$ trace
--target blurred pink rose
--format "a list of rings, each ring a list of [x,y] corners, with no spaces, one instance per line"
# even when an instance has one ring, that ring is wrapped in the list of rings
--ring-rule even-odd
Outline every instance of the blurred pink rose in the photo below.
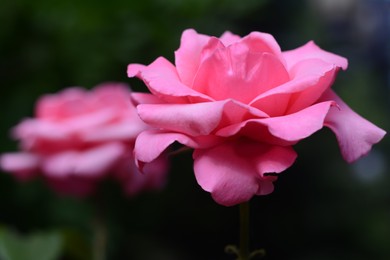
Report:
[[[3,170],[11,172],[21,180],[28,180],[41,174],[58,192],[80,196],[85,196],[92,193],[101,179],[111,176],[119,181],[128,195],[133,195],[144,189],[153,189],[161,187],[165,180],[166,166],[164,159],[159,158],[145,170],[146,174],[140,173],[134,163],[133,149],[136,136],[148,127],[139,118],[134,107],[130,101],[130,91],[127,85],[118,83],[109,83],[101,85],[90,91],[76,87],[66,89],[58,94],[46,95],[38,100],[34,118],[25,119],[12,130],[14,138],[20,141],[21,152],[5,154],[1,156],[0,164]]]
[[[242,38],[227,32],[218,38],[200,34],[191,29],[183,32],[180,47],[175,53],[175,66],[161,56],[148,66],[137,64],[130,64],[128,68],[128,76],[142,79],[153,95],[141,94],[134,94],[132,98],[140,104],[137,108],[141,119],[158,130],[147,130],[138,136],[135,147],[135,155],[141,164],[152,162],[171,144],[176,141],[195,150],[193,154],[195,175],[198,182],[203,189],[211,193],[216,202],[228,206],[249,200],[252,196],[270,194],[273,190],[273,182],[278,178],[274,175],[283,171],[292,165],[297,156],[292,146],[325,126],[329,127],[336,135],[343,156],[348,162],[352,162],[368,152],[373,144],[381,140],[385,132],[361,117],[350,109],[330,88],[338,71],[347,68],[347,59],[325,51],[312,42],[294,50],[282,52],[278,44],[272,36],[265,33],[253,32]]]

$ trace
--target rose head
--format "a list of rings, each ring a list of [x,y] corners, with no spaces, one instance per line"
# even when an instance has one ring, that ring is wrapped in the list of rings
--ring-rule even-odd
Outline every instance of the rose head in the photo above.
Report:
[[[272,36],[266,33],[254,32],[242,38],[227,32],[219,38],[199,34],[193,30],[185,30],[182,36],[180,48],[175,52],[175,66],[161,56],[149,65],[129,64],[128,69],[129,78],[135,76],[143,80],[153,95],[145,94],[133,94],[133,99],[139,103],[137,110],[142,120],[156,129],[142,132],[137,139],[135,147],[135,155],[140,164],[153,162],[162,151],[175,141],[195,149],[193,154],[195,175],[198,182],[203,189],[211,193],[216,202],[228,206],[247,201],[254,195],[264,195],[273,192],[273,183],[276,179],[275,173],[280,173],[292,165],[297,156],[292,146],[325,126],[329,127],[336,135],[343,156],[348,162],[352,162],[368,152],[373,144],[381,140],[385,132],[353,112],[330,88],[338,71],[347,68],[347,59],[323,50],[311,42],[295,50],[282,52],[278,44]]]
[[[163,159],[156,160],[145,172],[150,174],[141,174],[134,163],[133,149],[136,136],[148,127],[139,118],[134,107],[130,101],[130,91],[126,85],[118,83],[108,83],[98,86],[90,91],[76,87],[67,89],[57,94],[46,95],[38,100],[34,118],[25,119],[13,129],[13,137],[19,140],[22,152],[5,154],[1,156],[0,165],[4,170],[14,173],[17,178],[24,180],[28,180],[40,174],[59,192],[82,196],[88,195],[95,189],[97,182],[108,175],[120,180],[127,194],[132,195],[144,189],[160,187],[163,183],[166,167]]]

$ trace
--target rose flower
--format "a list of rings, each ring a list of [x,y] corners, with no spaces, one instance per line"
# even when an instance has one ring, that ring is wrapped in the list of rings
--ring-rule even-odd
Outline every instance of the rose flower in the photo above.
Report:
[[[253,32],[242,38],[227,32],[218,38],[200,34],[191,29],[183,32],[180,47],[175,53],[175,66],[161,56],[148,66],[133,64],[128,65],[128,76],[141,78],[152,94],[134,94],[133,99],[139,103],[137,109],[141,119],[156,129],[147,130],[138,136],[135,146],[135,154],[140,166],[152,162],[171,144],[175,141],[194,149],[194,170],[197,181],[202,188],[210,193],[216,202],[228,206],[247,201],[254,195],[264,195],[273,192],[273,183],[277,178],[276,174],[285,170],[293,164],[297,155],[292,146],[327,125],[335,134],[345,161],[352,162],[368,152],[373,144],[381,140],[386,133],[354,112],[330,89],[339,70],[347,68],[347,59],[325,51],[312,42],[294,50],[282,52],[278,44],[270,34]]]
[[[25,119],[13,129],[12,133],[14,138],[20,141],[21,152],[3,154],[0,161],[0,165],[3,170],[10,172],[20,180],[29,180],[37,176],[41,176],[53,187],[59,192],[72,195],[81,196],[89,195],[95,190],[97,185],[103,178],[110,177],[119,180],[127,195],[134,195],[142,190],[160,188],[165,181],[166,164],[164,159],[160,158],[146,168],[144,174],[140,173],[134,163],[133,149],[136,136],[142,131],[148,128],[139,118],[130,100],[130,91],[127,85],[119,83],[108,83],[98,86],[90,91],[78,87],[68,88],[57,94],[46,95],[40,98],[37,103],[34,118]]]

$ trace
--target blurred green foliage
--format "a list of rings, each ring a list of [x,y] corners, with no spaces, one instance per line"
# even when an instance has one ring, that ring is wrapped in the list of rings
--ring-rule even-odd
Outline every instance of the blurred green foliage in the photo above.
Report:
[[[7,229],[0,230],[0,253],[1,259],[8,260],[34,260],[38,258],[42,260],[54,260],[59,258],[61,253],[61,237],[57,232],[35,233],[31,235],[23,237]]]
[[[350,9],[327,10],[319,4],[326,1],[214,0],[195,0],[91,1],[5,0],[0,3],[0,80],[1,84],[0,121],[1,152],[16,150],[18,145],[9,138],[9,129],[25,117],[33,115],[34,102],[40,95],[76,85],[91,87],[105,81],[121,81],[129,83],[136,91],[147,91],[139,81],[127,79],[126,65],[133,62],[149,63],[161,55],[173,61],[173,51],[178,49],[181,31],[189,27],[206,34],[221,35],[226,29],[242,36],[254,30],[272,33],[284,50],[295,48],[312,39],[323,48],[347,57],[350,62],[348,72],[341,72],[333,87],[343,99],[362,115],[385,129],[389,129],[389,58],[388,24],[381,25],[379,17],[388,17],[388,1],[354,1]],[[390,258],[390,204],[389,143],[386,139],[374,148],[374,152],[356,164],[349,166],[342,160],[333,134],[328,130],[322,130],[296,146],[299,156],[295,165],[280,176],[273,194],[252,199],[252,248],[266,248],[266,259],[327,260],[347,259],[362,260],[370,259],[383,260]],[[238,242],[238,209],[219,206],[197,185],[192,172],[192,160],[189,153],[172,158],[172,170],[167,188],[160,192],[144,194],[132,199],[125,198],[116,183],[107,183],[101,188],[108,236],[107,259],[173,260],[178,259],[232,259],[222,251],[225,245]],[[60,249],[61,259],[91,259],[94,233],[94,204],[89,199],[83,200],[59,196],[47,188],[41,180],[19,184],[7,172],[0,175],[0,223],[19,235],[2,230],[1,236],[2,252],[18,247],[23,254],[30,250],[40,250],[40,260],[46,252],[54,257]],[[359,8],[374,8],[376,20],[366,12],[358,13]],[[336,14],[344,10],[343,16]],[[378,23],[372,28],[373,21]],[[62,230],[56,233],[50,230]]]

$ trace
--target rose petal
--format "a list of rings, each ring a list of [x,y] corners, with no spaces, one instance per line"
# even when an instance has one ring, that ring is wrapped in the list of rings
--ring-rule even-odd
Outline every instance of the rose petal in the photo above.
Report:
[[[102,106],[108,106],[118,108],[128,108],[130,104],[130,99],[131,91],[130,87],[126,84],[117,82],[106,82],[98,85],[93,88],[88,94],[89,98],[93,100],[94,105],[96,109],[101,109]]]
[[[188,29],[183,32],[181,39],[181,43],[179,49],[175,51],[175,62],[177,71],[180,77],[182,83],[188,86],[191,86],[194,77],[198,69],[200,60],[200,55],[204,46],[206,45],[210,37],[202,34],[198,34],[194,29]]]
[[[311,59],[315,58],[320,59],[330,64],[340,67],[345,70],[348,66],[348,62],[346,58],[340,56],[323,50],[316,45],[312,40],[305,45],[300,47],[293,50],[283,52],[283,56],[286,61],[288,69],[292,68],[295,64],[303,60],[307,59]]]
[[[138,64],[134,63],[133,64],[129,64],[127,68],[127,75],[129,78],[136,77],[141,77],[141,71],[142,71],[148,67],[142,64]]]
[[[9,153],[3,154],[0,158],[0,166],[4,171],[11,172],[21,180],[28,180],[36,176],[39,168],[40,161],[40,157],[36,155],[23,152],[18,153]]]
[[[267,115],[258,110],[251,108],[239,105],[239,103],[229,100],[223,100],[225,101],[211,102],[206,102],[194,104],[144,104],[137,107],[141,119],[148,124],[156,128],[161,128],[179,132],[193,136],[208,135],[219,125],[224,125],[229,124],[232,122],[236,123],[242,121],[245,115],[253,112],[257,116],[267,117]]]
[[[37,138],[41,138],[55,141],[59,141],[63,140],[67,138],[67,131],[59,124],[55,124],[55,123],[42,120],[32,119],[29,118],[24,120],[12,129],[12,135],[14,139],[31,140]]]
[[[222,115],[222,113],[225,102],[203,102],[205,103],[189,104],[173,104],[165,105],[151,104],[139,105],[137,108],[141,119],[148,124],[154,127],[177,131],[193,136],[206,135],[213,131],[220,122]]]
[[[369,152],[374,144],[378,143],[384,136],[386,132],[365,119],[356,113],[349,107],[331,90],[328,90],[321,98],[321,100],[334,100],[338,106],[331,109],[325,119],[325,125],[331,129],[335,133],[344,159],[350,163],[358,159]]]
[[[179,133],[175,133],[156,130],[146,130],[139,135],[136,140],[134,151],[135,156],[136,160],[142,162],[147,163],[151,162],[157,158],[167,147],[175,142],[178,142],[188,147],[195,148],[209,147],[214,145],[219,142],[221,142],[221,138],[214,136],[192,137]]]
[[[250,51],[250,52],[265,53],[269,53],[275,55],[282,64],[285,65],[285,62],[279,45],[275,39],[271,34],[260,32],[253,32],[243,38],[242,39],[240,43],[246,45]]]
[[[141,66],[137,64],[130,64],[128,67],[128,75],[135,75],[144,81],[151,92],[159,98],[169,103],[188,103],[190,99],[196,102],[212,101],[211,98],[192,89],[181,82],[175,67],[168,61],[164,58],[160,57],[148,66]]]
[[[88,135],[89,132],[97,131],[94,135],[97,137],[99,130],[111,124],[113,120],[119,117],[131,117],[131,115],[120,115],[120,111],[113,109],[105,108],[98,111],[72,118],[69,118],[63,121],[51,121],[36,119],[27,119],[23,121],[13,129],[12,133],[15,139],[20,139],[22,147],[26,150],[48,154],[68,149],[77,149],[83,145],[83,137]],[[121,126],[119,126],[117,130],[117,134],[124,134],[123,132],[119,133]],[[129,109],[128,111],[121,111],[124,113],[131,113]],[[134,110],[134,117],[138,117],[137,116]]]
[[[14,128],[12,130],[12,134],[13,138],[20,140],[20,145],[23,150],[33,153],[45,154],[49,154],[68,149],[73,149],[80,146],[81,144],[79,139],[73,136],[69,135],[68,129],[64,129],[60,124],[56,124],[51,122],[47,122],[43,120],[29,119],[25,119]]]
[[[77,151],[68,151],[48,157],[44,162],[43,169],[47,176],[59,177],[64,176],[64,177],[73,175],[88,176],[96,178],[100,178],[102,174],[106,173],[120,158],[126,151],[124,144],[120,143],[110,143],[95,147],[83,152]]]
[[[262,110],[273,116],[279,116],[296,112],[313,104],[321,96],[324,91],[330,87],[334,80],[338,68],[331,64],[329,64],[318,59],[309,59],[297,63],[289,72],[291,80],[267,91],[255,98],[250,104],[250,105]]]
[[[287,144],[291,144],[309,136],[323,127],[325,118],[330,108],[335,103],[331,101],[327,101],[313,105],[296,113],[284,116],[259,119],[250,119],[235,125],[229,126],[220,130],[215,134],[226,137],[235,135],[239,132],[243,132],[257,140],[272,144],[284,144],[283,141],[287,142]],[[247,126],[251,128],[250,132],[246,131]],[[269,134],[271,134],[275,138],[270,138]]]
[[[290,97],[290,101],[288,109],[286,113],[290,114],[298,111],[302,109],[311,105],[318,100],[325,91],[330,88],[333,83],[339,68],[331,64],[325,64],[320,60],[311,60],[309,59],[298,63],[291,69],[290,75],[293,74],[292,83],[302,88],[301,91],[293,93],[294,94]]]
[[[216,100],[221,100],[231,98],[244,103],[248,103],[260,94],[281,84],[288,81],[289,77],[287,72],[284,67],[277,58],[273,54],[267,53],[251,52],[247,45],[237,43],[224,48],[218,48],[213,51],[211,55],[203,61],[194,80],[193,89],[205,94]]]
[[[147,125],[137,118],[132,118],[134,119],[130,119],[110,125],[105,125],[97,128],[87,129],[79,134],[80,139],[81,139],[85,142],[91,143],[104,142],[122,141],[128,143],[135,139],[139,133],[148,128]]]
[[[265,176],[264,173],[278,173],[290,167],[295,160],[296,154],[291,147],[272,146],[243,139],[239,139],[228,143],[224,143],[209,149],[196,149],[194,153],[194,170],[197,181],[204,190],[210,192],[213,198],[216,202],[225,206],[230,206],[247,201],[256,194],[260,195],[264,195],[272,192],[272,183],[277,178],[273,176]]]
[[[132,102],[135,106],[139,104],[159,104],[166,103],[152,94],[144,93],[132,93],[131,96],[131,100]]]
[[[287,141],[297,141],[305,138],[311,135],[323,127],[325,118],[329,111],[330,107],[334,105],[334,102],[330,101],[316,104],[300,111],[286,116],[276,117],[264,119],[260,119],[261,123],[267,126],[270,133],[274,136]]]
[[[226,46],[233,44],[237,42],[241,39],[241,37],[230,32],[231,31],[227,31],[223,33],[219,39],[220,39],[222,43]]]
[[[215,135],[223,137],[231,137],[237,135],[250,138],[259,142],[263,142],[268,144],[282,146],[289,146],[293,145],[297,143],[297,141],[289,141],[281,139],[272,135],[266,126],[260,123],[255,119],[250,119],[237,124],[231,125],[221,129],[217,131]]]
[[[78,113],[83,110],[85,104],[83,101],[87,94],[87,92],[85,89],[78,87],[71,87],[73,88],[68,88],[56,94],[47,94],[38,99],[35,110],[35,114],[37,118],[46,119],[60,119],[71,116]],[[77,104],[78,109],[75,109],[74,106],[69,106],[70,103]]]

